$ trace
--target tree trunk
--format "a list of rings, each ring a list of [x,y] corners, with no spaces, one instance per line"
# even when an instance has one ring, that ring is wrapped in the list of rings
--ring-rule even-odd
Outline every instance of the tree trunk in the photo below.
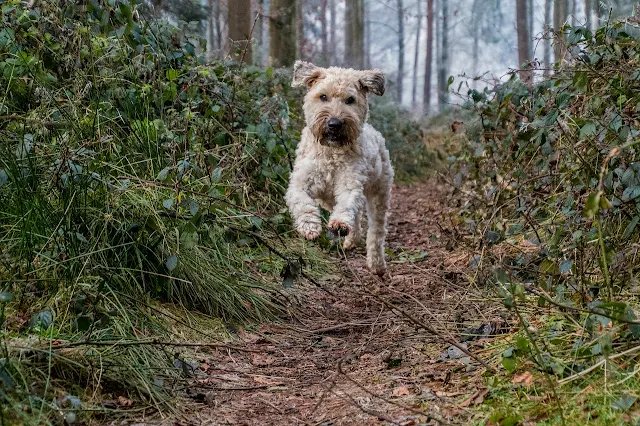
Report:
[[[364,59],[365,64],[365,68],[367,69],[371,68],[371,50],[372,46],[371,39],[371,25],[370,12],[369,8],[365,8],[365,61]]]
[[[448,30],[449,32],[449,17],[448,0],[441,0],[442,20],[441,26],[442,30],[441,37],[442,41],[441,46],[441,54],[438,75],[438,103],[441,111],[448,102],[448,83],[447,75],[448,71],[449,37]]]
[[[256,27],[254,30],[254,37],[256,40],[256,51],[254,52],[254,56],[255,62],[259,65],[263,66],[264,50],[264,0],[257,0],[258,13],[260,14],[256,23]]]
[[[223,46],[222,29],[222,23],[221,0],[216,0],[215,5],[214,14],[216,34],[216,46],[220,52],[225,51]]]
[[[415,44],[414,59],[412,93],[412,104],[414,108],[417,108],[417,93],[418,75],[419,55],[420,45],[421,25],[422,19],[420,6],[421,2],[419,0],[417,3],[417,20],[416,39]]]
[[[532,59],[534,58],[534,50],[533,52],[534,47],[532,42],[536,37],[535,29],[534,12],[534,0],[527,0],[527,5],[528,9],[527,14],[528,21],[529,39],[529,44],[530,48],[529,53],[529,58]]]
[[[329,45],[328,47],[329,40],[327,16],[328,0],[321,0],[320,5],[320,9],[319,13],[321,29],[321,38],[322,60],[322,65],[327,66],[329,65]]]
[[[548,77],[551,73],[551,54],[552,46],[550,36],[548,32],[551,26],[551,22],[552,0],[545,0],[545,13],[544,30],[545,34],[544,47],[544,75]]]
[[[554,0],[554,29],[557,35],[554,47],[555,60],[558,64],[566,57],[566,34],[560,29],[566,21],[568,12],[568,0]]]
[[[364,0],[349,0],[345,2],[345,49],[344,62],[346,67],[364,69]]]
[[[480,23],[483,16],[483,8],[486,7],[485,0],[474,0],[472,7],[471,17],[472,21],[471,23],[472,27],[473,40],[472,51],[472,71],[474,77],[478,76],[479,70],[478,64],[479,60],[479,42],[481,35]],[[474,90],[478,83],[478,82],[475,78],[471,83]]]
[[[330,23],[329,44],[330,48],[329,53],[330,57],[329,60],[331,64],[336,64],[337,59],[336,44],[336,0],[329,0],[330,4]]]
[[[208,26],[207,31],[207,47],[208,59],[213,60],[215,56],[215,28],[214,24],[215,16],[214,12],[215,4],[215,0],[208,0],[207,4],[208,6],[208,17],[207,22]]]
[[[428,115],[430,111],[431,99],[431,89],[433,53],[433,34],[434,12],[434,0],[427,0],[426,20],[427,20],[426,51],[425,70],[423,92],[423,110],[424,114]]]
[[[527,6],[527,0],[516,0],[516,23],[518,47],[518,54],[520,73],[520,77],[523,82],[530,85],[532,82],[532,71],[529,64],[530,58],[530,32],[528,27]]]
[[[251,34],[251,4],[250,0],[234,0],[228,2],[228,14],[229,36],[230,43],[229,48],[230,56],[238,60],[242,60],[246,63],[252,63]]]
[[[296,32],[297,46],[296,55],[298,59],[305,60],[305,45],[304,22],[304,12],[303,10],[304,0],[297,0],[296,9]]]
[[[397,0],[398,16],[398,64],[397,87],[397,99],[398,103],[402,104],[403,90],[404,68],[405,51],[404,42],[404,17],[403,0]]]
[[[592,0],[585,0],[585,9],[586,21],[585,25],[588,30],[591,31],[592,29],[592,21],[591,19],[593,7],[592,6]]]
[[[269,33],[270,35],[270,65],[276,67],[287,67],[292,66],[295,61],[296,51],[296,0],[271,0]]]
[[[576,14],[577,0],[570,0],[570,8],[568,13],[571,19],[571,26],[575,26],[577,22],[576,19]]]

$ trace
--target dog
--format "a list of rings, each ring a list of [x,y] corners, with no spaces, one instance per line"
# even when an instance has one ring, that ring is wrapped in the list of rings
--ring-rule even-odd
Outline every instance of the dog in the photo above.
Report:
[[[346,236],[343,245],[344,250],[353,249],[360,242],[363,214],[366,209],[368,226],[366,239],[367,265],[371,271],[381,276],[385,275],[386,269],[384,250],[387,231],[387,215],[389,210],[394,173],[383,136],[368,123],[369,109],[368,99],[371,94],[382,96],[385,90],[385,76],[381,70],[358,70],[335,67],[323,68],[304,61],[295,61],[292,82],[292,87],[307,87],[303,107],[305,122],[285,198],[297,230],[305,239],[314,240],[320,236],[322,228],[319,206],[331,212],[327,228],[334,233]]]

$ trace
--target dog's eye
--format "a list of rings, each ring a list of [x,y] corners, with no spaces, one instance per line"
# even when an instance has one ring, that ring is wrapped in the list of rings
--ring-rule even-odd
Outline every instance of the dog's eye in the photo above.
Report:
[[[353,97],[348,97],[345,101],[346,104],[349,105],[354,103],[355,102],[355,98]]]
[[[321,94],[323,95],[320,95],[320,100],[324,102],[325,102],[329,99],[328,98],[325,94]]]

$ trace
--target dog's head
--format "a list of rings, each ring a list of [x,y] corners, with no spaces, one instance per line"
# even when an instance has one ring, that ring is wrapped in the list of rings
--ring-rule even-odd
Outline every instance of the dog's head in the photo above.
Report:
[[[347,146],[356,142],[360,135],[362,128],[368,117],[368,98],[369,94],[383,95],[385,90],[385,78],[383,72],[379,70],[362,71],[335,67],[327,68],[318,67],[310,63],[302,61],[295,61],[292,86],[297,87],[303,86],[308,89],[303,107],[306,122],[312,133],[319,143],[326,146],[337,147]]]

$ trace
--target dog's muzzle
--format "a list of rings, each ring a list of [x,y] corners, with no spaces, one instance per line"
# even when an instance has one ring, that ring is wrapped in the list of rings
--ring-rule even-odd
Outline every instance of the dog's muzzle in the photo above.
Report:
[[[327,122],[320,143],[326,146],[332,146],[337,147],[347,145],[349,141],[347,135],[345,131],[344,121],[337,118],[330,118]]]

